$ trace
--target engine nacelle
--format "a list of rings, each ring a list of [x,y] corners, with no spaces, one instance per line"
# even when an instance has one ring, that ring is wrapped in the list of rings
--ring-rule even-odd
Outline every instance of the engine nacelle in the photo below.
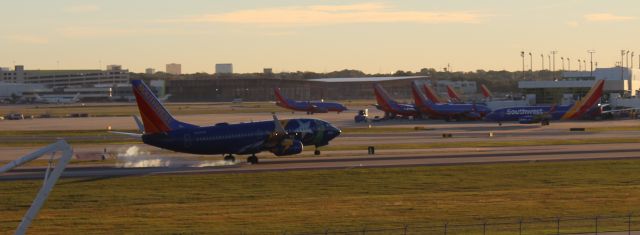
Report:
[[[291,139],[284,139],[281,143],[275,146],[271,149],[270,148],[270,152],[274,153],[277,156],[282,156],[298,154],[302,152],[303,150],[303,146],[302,142],[297,140]]]

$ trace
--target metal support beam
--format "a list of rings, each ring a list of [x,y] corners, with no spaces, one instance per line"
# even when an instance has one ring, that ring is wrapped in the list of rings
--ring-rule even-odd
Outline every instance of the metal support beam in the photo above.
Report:
[[[53,188],[73,155],[73,151],[70,145],[68,145],[65,140],[60,140],[55,143],[15,160],[0,168],[0,173],[5,173],[12,169],[24,164],[48,153],[52,153],[52,158],[55,152],[61,151],[62,155],[53,171],[49,171],[52,165],[52,160],[51,158],[50,163],[45,174],[45,178],[44,183],[22,220],[14,234],[20,235],[25,234],[27,229],[34,218],[36,218],[39,211],[41,209]]]

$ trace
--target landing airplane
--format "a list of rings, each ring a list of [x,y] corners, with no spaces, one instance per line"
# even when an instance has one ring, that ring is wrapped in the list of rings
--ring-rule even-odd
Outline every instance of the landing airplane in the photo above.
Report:
[[[602,114],[601,110],[597,104],[598,104],[603,94],[604,80],[598,80],[586,95],[582,99],[571,105],[559,106],[555,105],[551,106],[530,106],[506,108],[495,110],[486,117],[487,120],[502,122],[503,121],[517,121],[523,124],[539,123],[540,122],[552,120],[562,120],[577,119],[589,116],[596,116]],[[594,110],[595,107],[599,110]]]
[[[301,119],[279,120],[273,114],[273,121],[265,121],[235,124],[219,123],[213,126],[199,126],[178,121],[172,117],[149,88],[140,80],[131,80],[132,87],[142,119],[142,123],[135,117],[140,133],[112,132],[140,138],[146,144],[178,152],[194,154],[220,154],[225,155],[225,161],[235,161],[233,154],[252,155],[247,158],[247,162],[254,164],[258,163],[258,159],[255,154],[264,151],[268,151],[278,156],[291,155],[301,153],[304,145],[313,145],[317,147],[328,145],[329,141],[340,135],[341,131],[329,123],[318,119]],[[321,153],[316,149],[316,154]]]
[[[416,109],[415,105],[411,104],[401,104],[392,99],[383,87],[379,84],[374,84],[374,92],[376,99],[377,103],[376,107],[381,110],[385,112],[385,117],[389,117],[393,118],[397,116],[410,117],[420,117],[419,113]]]
[[[489,108],[484,105],[478,104],[465,104],[443,103],[435,103],[425,97],[425,95],[421,92],[417,82],[412,82],[412,93],[416,106],[421,113],[432,119],[443,119],[448,121],[453,120],[480,120],[487,114],[491,112]],[[426,86],[426,84],[422,85]]]
[[[274,91],[276,99],[276,105],[288,109],[295,111],[303,111],[307,113],[307,114],[320,113],[335,112],[339,113],[348,109],[340,103],[333,102],[313,101],[297,101],[289,99],[281,94],[280,88],[275,88]]]
[[[55,104],[67,104],[76,103],[80,101],[80,93],[77,93],[74,97],[68,98],[70,97],[56,96],[48,96],[42,97],[37,94],[35,94],[35,99],[32,101],[36,103]]]

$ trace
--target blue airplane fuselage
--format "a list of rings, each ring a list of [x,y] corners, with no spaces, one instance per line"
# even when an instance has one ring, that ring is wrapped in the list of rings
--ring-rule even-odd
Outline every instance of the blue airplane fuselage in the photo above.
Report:
[[[525,106],[523,107],[516,107],[499,109],[492,112],[484,118],[493,121],[517,121],[530,118],[544,115],[548,115],[548,119],[557,120],[561,118],[572,106],[557,106],[553,112],[550,112],[553,107],[551,106]]]
[[[154,146],[174,151],[195,154],[251,154],[263,151],[268,151],[273,147],[268,144],[269,139],[276,129],[274,121],[262,121],[258,122],[234,124],[221,123],[214,126],[178,129],[166,133],[144,134],[143,139],[144,143]],[[340,130],[328,123],[317,119],[293,119],[289,120],[282,120],[284,128],[291,137],[305,145],[323,146],[328,144],[328,142],[340,134]]]

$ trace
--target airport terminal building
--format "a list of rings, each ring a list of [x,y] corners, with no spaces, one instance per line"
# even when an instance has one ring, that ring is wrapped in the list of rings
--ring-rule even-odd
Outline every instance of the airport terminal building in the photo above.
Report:
[[[373,99],[373,84],[379,83],[395,98],[401,100],[411,100],[410,82],[417,80],[425,80],[427,76],[407,76],[405,77],[371,77],[349,78],[328,78],[303,80],[295,79],[257,78],[231,78],[209,79],[189,79],[167,80],[166,93],[171,94],[171,101],[184,102],[206,101],[213,102],[227,102],[236,99],[247,101],[263,101],[274,100],[274,93],[273,89],[277,87],[281,89],[282,93],[292,99],[301,100],[319,100],[323,99],[332,100],[365,99]]]
[[[612,68],[599,68],[594,70],[592,75],[590,71],[567,71],[562,73],[562,78],[554,81],[519,81],[518,86],[527,97],[531,104],[542,104],[567,103],[586,94],[591,87],[599,80],[605,80],[604,93],[604,99],[608,99],[610,94],[619,94],[624,97],[638,96],[640,93],[640,70],[621,67],[614,67]]]
[[[6,97],[12,94],[23,96],[31,97],[36,94],[47,95],[71,96],[80,93],[83,100],[105,100],[110,99],[114,93],[114,88],[119,84],[129,84],[130,76],[129,71],[123,68],[119,65],[108,65],[106,70],[91,69],[83,70],[25,70],[24,65],[16,65],[13,70],[5,68],[0,70],[0,86],[7,88],[5,89],[0,88],[0,91],[10,89],[14,89],[12,93],[6,92],[0,93],[0,97]]]

